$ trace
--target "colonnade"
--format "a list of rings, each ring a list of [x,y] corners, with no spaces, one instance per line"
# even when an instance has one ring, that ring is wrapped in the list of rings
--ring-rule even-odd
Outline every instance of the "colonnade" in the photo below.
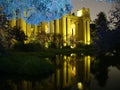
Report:
[[[82,8],[80,11],[82,11],[82,14],[81,13],[81,12],[80,12],[81,16],[77,15],[67,14],[69,15],[64,15],[62,18],[50,21],[51,22],[43,22],[39,25],[34,25],[28,24],[22,19],[16,20],[12,20],[11,23],[12,27],[15,26],[20,27],[25,33],[28,37],[29,37],[32,31],[34,31],[36,33],[40,31],[45,31],[47,33],[56,34],[60,34],[62,37],[64,42],[63,45],[70,45],[70,43],[71,41],[75,43],[79,43],[78,42],[86,44],[90,44],[90,16],[89,9],[87,8]],[[78,14],[79,12],[79,11],[77,12]]]
[[[65,15],[60,19],[55,20],[50,22],[50,33],[59,34],[61,34],[63,38],[64,41],[68,44],[69,41],[71,36],[73,36],[73,37],[75,41],[76,42],[80,42],[86,44],[88,44],[89,46],[90,42],[90,13],[88,8],[84,8],[80,10],[82,10],[82,16],[77,16],[76,14],[76,16],[71,14]]]

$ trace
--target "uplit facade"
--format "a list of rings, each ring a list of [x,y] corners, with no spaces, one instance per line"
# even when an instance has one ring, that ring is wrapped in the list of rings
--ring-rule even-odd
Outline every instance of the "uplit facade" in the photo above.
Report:
[[[12,20],[11,23],[12,27],[16,26],[21,28],[25,33],[28,37],[29,38],[33,33],[33,31],[35,36],[38,32],[40,32],[44,31],[44,32],[52,34],[57,34],[55,35],[60,34],[62,36],[63,40],[63,44],[64,46],[67,45],[71,45],[71,41],[74,44],[81,42],[80,43],[88,44],[89,46],[90,42],[90,13],[89,8],[82,8],[82,9],[78,11],[73,15],[74,14],[70,14],[64,15],[61,19],[57,19],[49,22],[43,22],[39,25],[34,25],[28,24],[22,19],[16,20]],[[28,38],[28,41],[29,43],[29,39]]]

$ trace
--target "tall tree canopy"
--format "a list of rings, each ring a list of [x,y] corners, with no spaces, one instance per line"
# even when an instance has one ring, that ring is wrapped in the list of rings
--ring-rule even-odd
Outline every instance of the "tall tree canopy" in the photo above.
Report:
[[[4,46],[6,46],[6,43],[7,45],[10,41],[10,37],[11,37],[9,33],[11,31],[11,27],[9,21],[8,19],[7,21],[6,15],[2,14],[0,10],[0,44]]]
[[[110,37],[108,33],[107,33],[109,30],[108,25],[108,21],[105,13],[104,12],[100,12],[97,16],[97,17],[94,22],[95,24],[95,31],[96,29],[93,39],[93,43],[97,49],[99,53],[103,53],[108,51],[109,49],[110,51],[109,47],[110,49],[109,45],[110,47],[109,42],[109,37]]]
[[[97,48],[99,52],[99,53],[103,53],[104,54],[108,52],[114,53],[115,52],[120,53],[120,9],[117,9],[120,7],[116,7],[110,11],[111,14],[110,21],[108,21],[104,13],[101,12],[99,13],[97,18],[95,19],[96,31],[94,38],[93,37],[94,41],[93,39],[94,44]],[[115,27],[113,29],[112,27],[112,31],[110,27],[109,28],[109,23],[113,26]]]
[[[94,21],[98,28],[99,27],[102,31],[102,29],[107,30],[108,28],[108,21],[105,13],[104,12],[100,12],[97,16],[97,20],[96,18],[95,21]]]
[[[110,15],[109,20],[110,18],[110,23],[113,27],[115,29],[120,29],[120,1],[119,3],[115,3],[113,7],[114,8],[110,10]]]
[[[28,23],[34,24],[38,24],[43,21],[49,21],[54,19],[59,18],[63,15],[70,12],[72,8],[72,5],[70,0],[0,0],[0,7],[2,7],[2,13],[7,15],[8,20],[9,19],[18,18],[22,18]]]

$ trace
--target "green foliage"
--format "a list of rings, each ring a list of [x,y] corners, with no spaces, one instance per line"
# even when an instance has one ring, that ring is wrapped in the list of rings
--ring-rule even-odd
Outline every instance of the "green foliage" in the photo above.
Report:
[[[120,3],[116,3],[116,5],[114,6],[115,7],[110,10],[110,15],[109,20],[110,18],[110,24],[111,28],[120,29]]]
[[[97,20],[96,18],[94,22],[96,23],[95,24],[101,27],[107,26],[106,25],[108,22],[106,15],[104,12],[100,12],[97,16],[98,16]]]
[[[93,23],[91,23],[90,26],[90,30],[91,38],[95,38],[96,30],[96,25]]]
[[[14,39],[21,43],[24,43],[25,40],[27,40],[27,36],[25,35],[24,31],[19,28],[15,26],[15,28],[14,26],[10,33],[13,39]]]
[[[51,42],[49,48],[55,48],[53,49],[57,48],[57,46],[55,42]]]
[[[62,49],[70,49],[71,47],[67,45],[65,46],[63,46]]]
[[[101,12],[98,14],[98,18],[96,20],[95,18],[96,30],[94,37],[92,39],[94,47],[98,50],[96,50],[97,52],[97,54],[105,54],[109,52],[109,53],[113,53],[115,52],[119,53],[119,47],[117,46],[120,46],[120,28],[118,28],[120,25],[120,20],[119,13],[120,9],[116,8],[115,9],[114,11],[113,9],[113,13],[111,10],[111,15],[110,22],[108,23],[107,19],[105,14]],[[111,23],[114,27],[115,25],[115,27],[111,29],[111,28],[109,24],[109,23]],[[112,19],[112,23],[111,21]]]
[[[44,31],[40,31],[42,32],[38,32],[35,38],[34,42],[40,43],[44,48],[46,44],[46,43],[50,42],[49,41],[50,36]]]
[[[46,59],[40,58],[38,54],[29,53],[19,52],[13,52],[13,53],[6,57],[0,57],[0,63],[1,61],[0,66],[0,71],[5,73],[12,74],[24,75],[31,76],[37,76],[41,75],[45,74],[43,75],[50,73],[54,71],[54,68],[52,64],[48,61]]]
[[[16,43],[13,47],[13,49],[20,51],[30,52],[30,51],[34,52],[32,51],[42,51],[40,50],[44,51],[44,47],[43,47],[38,43],[29,43],[25,44],[21,43]]]
[[[2,31],[7,31],[9,28],[10,27],[9,20],[7,20],[6,15],[3,15],[0,10],[0,29],[4,30]]]
[[[9,22],[9,20],[7,20],[6,16],[2,14],[1,15],[1,10],[0,12],[0,43],[5,47],[10,47],[11,43],[11,37],[9,32],[10,32],[12,28]]]
[[[108,25],[108,21],[104,12],[100,12],[97,16],[98,16],[95,20],[94,22],[96,26],[96,28],[95,26],[96,30],[94,35],[92,39],[92,42],[95,48],[99,50],[97,51],[101,53],[103,52],[106,52],[108,48],[107,49],[108,45],[107,41],[108,37],[107,39],[108,35],[107,33],[109,30]]]
[[[52,47],[56,46],[54,47],[58,48],[62,47],[63,42],[63,38],[61,34],[54,34],[52,35],[53,39],[51,42],[53,43],[50,45],[53,45],[53,46]],[[52,44],[54,44],[56,45],[54,45]]]
[[[77,43],[76,46],[76,48],[84,48],[85,46],[85,44],[83,43]]]
[[[4,54],[6,53],[4,48],[2,45],[2,44],[0,44],[0,56],[6,55]]]
[[[23,51],[24,49],[24,44],[22,43],[15,43],[12,48],[19,51]]]

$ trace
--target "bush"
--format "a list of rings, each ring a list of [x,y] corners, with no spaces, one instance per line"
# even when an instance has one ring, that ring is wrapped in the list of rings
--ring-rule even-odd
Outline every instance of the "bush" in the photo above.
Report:
[[[45,49],[38,43],[29,43],[24,45],[24,50],[27,51],[40,51]]]
[[[13,48],[14,49],[19,51],[23,51],[27,52],[32,51],[37,51],[44,50],[44,48],[38,43],[29,43],[25,44],[21,43],[18,43],[14,45]]]
[[[51,42],[50,46],[48,47],[51,48],[57,48],[57,44],[56,46],[55,42]]]
[[[83,43],[78,43],[76,46],[76,48],[85,48],[86,45]]]
[[[45,58],[40,58],[35,54],[31,53],[27,53],[21,52],[23,53],[17,52],[13,52],[12,54],[7,57],[0,57],[0,63],[1,61],[0,66],[0,72],[4,72],[2,73],[5,74],[3,73],[19,75],[31,76],[35,76],[46,75],[51,73],[54,72],[54,67],[52,63],[47,60],[43,59]]]
[[[5,54],[5,50],[3,46],[0,44],[0,56],[4,55]]]
[[[68,46],[63,46],[62,50],[63,49],[70,49],[71,47],[67,45]]]

